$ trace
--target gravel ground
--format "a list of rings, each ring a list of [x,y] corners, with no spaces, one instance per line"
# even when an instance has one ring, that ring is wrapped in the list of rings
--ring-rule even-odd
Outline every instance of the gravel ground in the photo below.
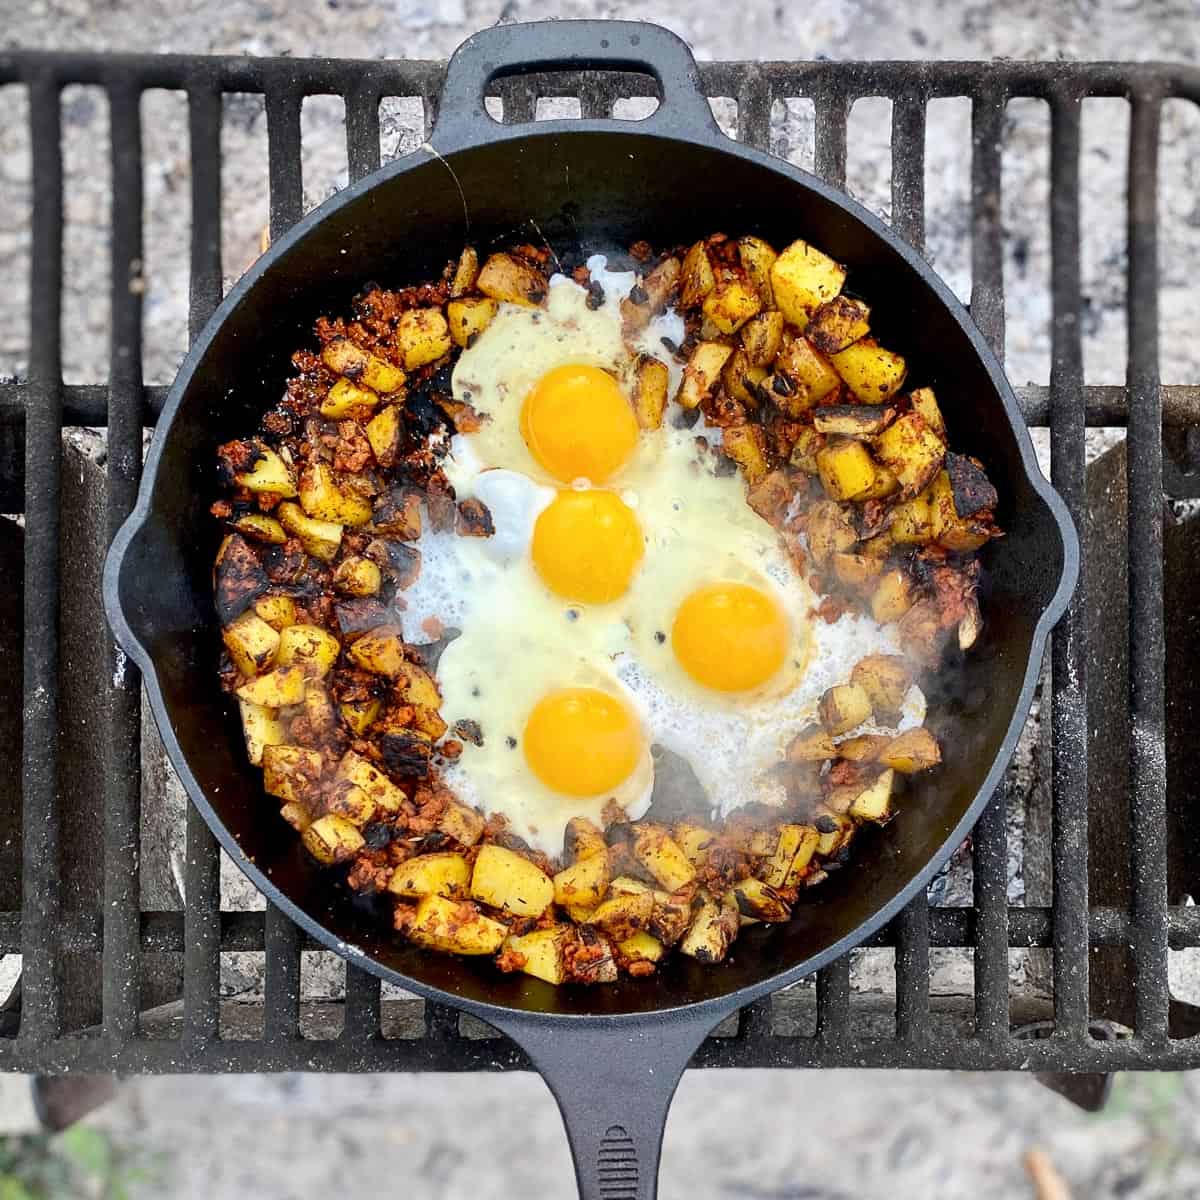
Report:
[[[1192,1121],[1200,1085],[1193,1076],[1125,1078],[1104,1116],[1089,1118],[1024,1077],[907,1073],[694,1072],[684,1078],[668,1131],[663,1170],[665,1197],[801,1200],[940,1194],[1008,1197],[1033,1194],[1021,1158],[1034,1145],[1044,1147],[1078,1196],[1177,1197],[1196,1193],[1200,1176]],[[733,19],[717,4],[468,0],[330,0],[300,8],[280,0],[228,0],[216,8],[170,0],[34,2],[7,10],[0,42],[25,47],[348,56],[443,57],[471,32],[500,20],[600,16],[653,19],[684,35],[701,58],[941,58],[1196,59],[1197,4],[1018,0],[1005,6],[914,0],[902,7],[873,0],[815,0],[800,10],[763,0],[746,0]],[[417,1197],[570,1195],[567,1151],[550,1097],[535,1077],[280,1077],[135,1079],[95,1121],[118,1142],[160,1156],[158,1174],[135,1194],[176,1197],[303,1197],[353,1182],[356,1191],[396,1190]],[[107,359],[108,214],[107,110],[94,89],[72,88],[64,99],[64,151],[68,173],[64,337],[68,381],[102,379]],[[1015,383],[1047,381],[1049,363],[1048,117],[1042,102],[1014,101],[1004,131],[1008,370]],[[1121,101],[1096,100],[1084,104],[1083,270],[1085,362],[1090,383],[1122,382],[1125,358],[1123,181],[1128,114]],[[169,382],[186,345],[187,109],[178,95],[155,93],[144,102],[146,181],[146,377]],[[1165,109],[1161,167],[1162,377],[1176,383],[1200,379],[1194,335],[1200,316],[1200,113],[1179,103]],[[928,255],[962,298],[970,291],[968,102],[944,99],[930,108],[927,179]],[[0,374],[23,371],[27,353],[22,307],[28,271],[28,154],[18,96],[0,88],[8,119],[0,132]],[[226,100],[223,267],[229,283],[255,258],[267,214],[265,121],[260,100],[246,96]],[[890,169],[887,101],[868,100],[852,112],[847,186],[886,216]],[[306,205],[317,204],[346,181],[341,102],[316,97],[304,109]],[[775,112],[773,149],[802,164],[812,163],[812,110],[790,102]],[[381,115],[386,158],[414,148],[420,115],[410,103],[388,102]],[[222,982],[228,994],[255,992],[261,969],[250,955],[227,957]],[[239,905],[252,903],[231,872],[222,887]],[[10,1089],[0,1089],[0,1121],[21,1108]],[[1120,435],[1100,430],[1090,435],[1093,454]],[[964,980],[948,973],[945,991],[970,988],[969,966]],[[969,895],[969,876],[961,873],[946,886]],[[513,1113],[520,1113],[519,1151],[512,1150]],[[822,1136],[837,1112],[837,1137]]]

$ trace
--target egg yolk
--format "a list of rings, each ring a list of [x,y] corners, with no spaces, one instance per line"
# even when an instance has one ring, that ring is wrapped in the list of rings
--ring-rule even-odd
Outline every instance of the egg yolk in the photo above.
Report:
[[[537,703],[526,722],[523,741],[526,761],[536,776],[551,790],[571,796],[594,797],[614,789],[632,773],[644,749],[644,739],[636,713],[620,699],[596,688],[578,687],[550,692]]]
[[[613,377],[600,368],[582,364],[566,364],[544,374],[525,399],[521,412],[520,426],[523,439],[536,460],[549,473],[565,483],[584,478],[596,484],[607,480],[625,463],[638,441],[638,425],[632,409]]]
[[[540,514],[535,524],[532,542],[533,563],[545,584],[560,597],[583,603],[607,603],[624,594],[644,553],[642,530],[632,510],[614,492],[591,489],[582,491],[562,491]]]
[[[678,662],[697,683],[720,692],[743,692],[766,682],[783,664],[790,641],[789,621],[777,601],[763,590],[744,583],[723,581],[701,586],[686,598],[678,610],[672,629],[672,646]]]

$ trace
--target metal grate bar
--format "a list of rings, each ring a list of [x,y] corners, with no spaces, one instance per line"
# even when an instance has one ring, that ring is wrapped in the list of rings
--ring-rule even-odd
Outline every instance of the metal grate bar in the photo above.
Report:
[[[220,935],[219,854],[216,840],[196,808],[189,803],[186,820],[186,859],[184,871],[184,1041],[203,1043],[219,1035],[219,971]],[[193,343],[221,299],[221,250],[220,161],[221,97],[214,88],[203,82],[189,90],[189,136],[192,165],[189,336]]]
[[[521,124],[535,121],[537,93],[532,82],[522,77],[511,77],[500,80],[498,87],[503,107],[503,123],[508,124]]]
[[[378,168],[381,162],[380,143],[379,93],[370,85],[360,84],[351,91],[346,98],[345,119],[347,144],[348,172],[351,182],[357,181]]]
[[[846,954],[818,972],[816,986],[817,1008],[817,1038],[824,1043],[841,1044],[848,1039],[850,1031],[850,955]]]
[[[1009,933],[1009,911],[1006,905],[1007,841],[1006,814],[1011,773],[989,802],[973,834],[973,896],[976,913],[974,968],[974,996],[976,1032],[983,1040],[994,1041],[1007,1037],[1009,1032],[1008,959]]]
[[[1052,751],[1053,835],[1055,1025],[1058,1034],[1071,1038],[1088,1037],[1087,840],[1088,800],[1085,576],[1077,589],[1067,613],[1052,635]],[[1051,431],[1052,479],[1069,508],[1078,528],[1084,527],[1086,492],[1082,390],[1083,368],[1079,314],[1081,310],[1079,180],[1081,102],[1076,95],[1056,96],[1051,105],[1051,213],[1052,295]]]
[[[23,754],[22,1037],[41,1042],[60,1033],[59,886],[58,682],[59,555],[61,448],[61,307],[63,207],[60,97],[57,85],[50,78],[39,78],[29,86],[34,208],[31,245],[30,402],[26,423],[25,478],[23,717]]]
[[[843,188],[845,180],[847,147],[847,122],[850,102],[842,91],[833,91],[821,95],[814,103],[814,169],[816,174],[834,186]]]
[[[1003,284],[1003,233],[1001,221],[1001,142],[1005,105],[1004,96],[990,88],[977,95],[972,104],[972,154],[971,177],[972,209],[971,214],[972,282],[970,309],[972,317],[994,352],[1003,359],[1005,322]]]
[[[346,998],[344,1008],[344,1021],[342,1037],[346,1040],[359,1041],[380,1036],[381,1014],[381,980],[376,976],[347,962],[346,970]]]
[[[769,151],[772,96],[769,83],[760,72],[750,69],[744,75],[737,91],[738,119],[738,140],[759,150]]]
[[[1156,93],[1133,96],[1129,166],[1128,382],[1130,389],[1130,420],[1128,434],[1129,640],[1131,741],[1130,756],[1132,869],[1137,1033],[1152,1047],[1166,1041],[1169,995],[1164,964],[1167,945],[1166,878],[1165,645],[1163,602],[1163,513],[1161,423],[1158,356],[1157,198],[1161,103]]]
[[[923,892],[901,912],[895,923],[896,1036],[909,1042],[920,1042],[926,1033],[929,1011],[929,910],[927,896]]]
[[[120,82],[109,89],[112,173],[111,301],[111,347],[106,480],[108,536],[111,540],[135,503],[142,465],[142,321],[143,229],[142,138],[139,91]],[[110,638],[108,665],[111,670],[107,745],[104,752],[104,930],[102,991],[105,1034],[121,1042],[136,1034],[140,1004],[140,903],[139,880],[141,763],[140,756],[141,679],[139,672]]]
[[[925,162],[926,108],[924,98],[909,93],[893,103],[891,151],[892,159],[892,224],[897,233],[920,251],[924,252],[925,234]]]
[[[612,88],[605,83],[606,76],[592,74],[584,74],[580,87],[581,118],[586,119],[598,119],[610,117],[615,94]]]

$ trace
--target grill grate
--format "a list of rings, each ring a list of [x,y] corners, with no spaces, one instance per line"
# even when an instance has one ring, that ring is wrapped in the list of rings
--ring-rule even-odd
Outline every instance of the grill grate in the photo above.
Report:
[[[194,810],[187,813],[184,912],[145,912],[139,904],[140,680],[109,646],[111,708],[104,736],[103,913],[65,910],[59,865],[64,801],[57,785],[61,432],[63,425],[108,425],[107,526],[110,537],[133,503],[140,473],[142,428],[160,411],[166,389],[143,386],[141,290],[129,285],[143,258],[141,95],[151,87],[187,93],[191,163],[190,334],[195,337],[221,298],[221,96],[246,91],[266,97],[271,236],[278,236],[302,215],[300,106],[310,94],[343,97],[350,178],[357,179],[380,165],[380,100],[419,97],[429,131],[444,70],[440,63],[21,54],[0,55],[0,80],[26,89],[33,154],[29,379],[0,385],[0,511],[25,512],[22,907],[0,915],[0,954],[22,954],[20,1020],[1,1023],[0,1070],[499,1070],[528,1065],[508,1041],[469,1035],[454,1011],[413,1001],[383,1001],[377,979],[349,966],[344,1005],[300,1005],[300,954],[310,943],[281,914],[220,911],[217,845]],[[1048,100],[1051,117],[1052,368],[1050,386],[1019,391],[1027,422],[1050,426],[1054,479],[1080,525],[1085,507],[1085,426],[1126,425],[1128,436],[1132,887],[1126,906],[1088,907],[1087,657],[1082,589],[1053,640],[1051,694],[1054,893],[1052,907],[1008,907],[1006,887],[1008,781],[974,831],[973,908],[930,908],[923,897],[866,944],[895,947],[895,1035],[864,1037],[853,1019],[849,956],[820,972],[815,989],[815,1032],[809,1037],[785,1032],[809,1016],[813,991],[801,988],[743,1010],[734,1030],[706,1041],[696,1065],[753,1067],[896,1066],[1092,1071],[1200,1066],[1200,1041],[1169,1036],[1168,950],[1200,946],[1200,908],[1167,906],[1161,426],[1200,425],[1200,384],[1160,387],[1157,352],[1157,161],[1161,105],[1169,97],[1200,103],[1200,70],[1150,65],[711,63],[700,67],[707,94],[737,101],[737,137],[767,150],[773,102],[803,96],[815,104],[815,171],[836,185],[845,182],[849,107],[867,95],[892,99],[892,223],[918,248],[924,245],[926,112],[932,98],[971,96],[971,311],[988,341],[1002,353],[1005,329],[1000,201],[1004,105],[1015,96]],[[64,386],[61,339],[63,204],[60,91],[71,82],[102,86],[110,101],[112,188],[111,356],[108,385]],[[1081,343],[1080,214],[1081,106],[1091,96],[1122,97],[1132,106],[1129,164],[1128,369],[1126,386],[1085,386]],[[626,77],[585,74],[506,82],[499,88],[508,118],[532,119],[538,97],[577,97],[583,116],[598,116],[647,89]],[[1098,1037],[1089,1019],[1088,948],[1132,947],[1137,992],[1133,1029],[1116,1037]],[[1027,1041],[1019,1028],[1037,1015],[1009,992],[1010,948],[1054,951],[1052,1035]],[[266,950],[262,1035],[242,1027],[219,997],[219,955]],[[974,952],[974,1029],[965,1035],[929,985],[931,949],[966,946]],[[102,954],[102,1024],[70,1031],[64,1018],[63,955]],[[139,1012],[139,960],[150,953],[182,956],[182,1003],[161,1020]],[[302,1008],[306,1029],[342,1021],[340,1037],[301,1037]]]

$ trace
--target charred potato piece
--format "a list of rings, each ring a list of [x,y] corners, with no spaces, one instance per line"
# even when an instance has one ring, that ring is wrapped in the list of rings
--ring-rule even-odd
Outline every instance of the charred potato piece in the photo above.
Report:
[[[702,867],[707,859],[709,849],[717,839],[717,834],[712,830],[686,821],[675,826],[673,832],[674,839],[689,861],[696,868]]]
[[[762,304],[758,291],[748,279],[739,274],[731,273],[719,280],[714,288],[704,299],[702,308],[706,318],[722,333],[728,335],[736,333],[747,321],[758,313]]]
[[[405,675],[405,662],[402,638],[399,628],[393,625],[383,625],[362,635],[347,647],[347,657],[356,665],[372,673],[395,679]]]
[[[871,718],[871,704],[865,691],[856,684],[841,684],[825,690],[819,703],[819,715],[823,727],[834,736],[847,732]]]
[[[899,718],[904,699],[912,682],[911,668],[902,656],[877,654],[864,657],[856,664],[851,673],[851,682],[863,689],[867,695],[876,719],[885,724],[894,725]]]
[[[863,302],[840,294],[815,310],[804,334],[814,346],[823,353],[831,355],[839,352],[861,339],[869,332],[869,307]]]
[[[566,947],[575,935],[573,929],[567,925],[555,925],[518,936],[509,936],[504,943],[504,949],[510,961],[519,956],[521,965],[519,969],[526,974],[554,985],[562,984],[566,979]]]
[[[332,580],[334,588],[343,594],[360,597],[372,596],[378,593],[382,584],[382,574],[378,564],[370,559],[359,556],[351,556],[340,563],[336,569]]]
[[[249,469],[234,476],[238,485],[256,493],[267,493],[287,498],[297,495],[295,479],[289,466],[276,451],[258,442],[254,442],[255,456]]]
[[[644,430],[653,430],[661,427],[668,397],[669,371],[667,365],[653,356],[642,354],[638,356],[634,382],[633,406],[639,427]]]
[[[597,928],[589,924],[581,924],[575,932],[579,945],[579,950],[572,959],[568,978],[571,982],[590,985],[615,982],[618,977],[618,968],[609,939]]]
[[[812,426],[802,426],[799,431],[789,458],[790,465],[810,475],[818,474],[818,466],[817,455],[826,443],[825,437]]]
[[[264,788],[267,793],[287,802],[303,803],[314,784],[320,779],[323,769],[323,759],[319,752],[302,746],[279,743],[265,746],[262,755],[263,779]]]
[[[840,386],[840,378],[828,360],[811,346],[804,337],[794,337],[784,343],[775,359],[775,370],[793,384],[796,390],[792,395],[781,393],[777,387],[773,389],[782,410],[794,417],[806,412],[830,395]]]
[[[611,873],[608,854],[603,853],[580,859],[554,876],[553,882],[555,902],[564,908],[579,907],[594,909],[602,900],[608,889]]]
[[[828,858],[844,847],[852,838],[855,828],[853,818],[827,810],[816,817],[815,825],[819,835],[816,854],[823,858]]]
[[[787,824],[780,827],[778,843],[772,856],[763,866],[761,876],[764,883],[774,889],[794,887],[807,873],[820,839],[818,831],[810,825]]]
[[[483,835],[485,824],[483,816],[474,809],[455,801],[451,801],[439,819],[438,829],[464,846],[470,847],[478,843]]]
[[[852,802],[849,809],[850,815],[860,819],[880,822],[885,820],[890,814],[892,790],[895,772],[890,768],[885,770],[867,787],[861,790]]]
[[[912,391],[909,395],[909,400],[913,411],[921,415],[928,427],[945,439],[946,429],[944,418],[939,406],[932,388],[924,387]]]
[[[597,854],[607,854],[608,846],[603,833],[598,826],[586,818],[574,817],[569,820],[565,832],[564,845],[567,862],[574,863]]]
[[[231,534],[223,539],[217,554],[213,574],[215,603],[219,620],[224,624],[230,623],[248,609],[267,589],[270,583],[259,554],[240,534]]]
[[[376,355],[369,352],[347,338],[339,337],[327,342],[322,352],[322,360],[329,369],[356,383],[362,384],[376,392],[386,394],[400,391],[404,386],[406,377],[404,371]]]
[[[664,309],[679,285],[681,274],[681,262],[674,256],[666,258],[641,280],[640,287],[646,298],[639,304],[632,296],[620,301],[623,336],[631,340],[644,330],[652,319]]]
[[[845,269],[831,258],[802,240],[797,240],[784,249],[772,265],[770,275],[775,306],[783,312],[788,322],[803,330],[807,325],[813,312],[820,306],[840,293],[846,274]]]
[[[895,416],[894,409],[873,405],[829,405],[814,410],[813,419],[814,427],[820,432],[827,435],[839,435],[856,438],[869,438],[881,433]]]
[[[432,895],[423,898],[417,906],[413,920],[408,930],[408,938],[417,945],[446,952],[469,956],[493,954],[499,950],[508,935],[508,929],[504,924],[484,915],[476,906],[468,901]]]
[[[696,346],[684,371],[682,380],[676,399],[681,406],[687,409],[694,409],[709,396],[719,380],[721,372],[732,353],[732,347],[719,342],[703,341]]]
[[[242,534],[255,540],[272,544],[283,544],[286,540],[287,534],[278,520],[265,514],[250,512],[241,514],[230,522],[233,528]]]
[[[718,899],[706,892],[701,892],[699,904],[687,932],[678,946],[681,952],[703,963],[717,963],[723,960],[740,930],[740,911],[735,897],[730,892]]]
[[[947,452],[945,459],[945,470],[952,495],[955,513],[958,518],[966,518],[983,511],[989,511],[995,508],[999,499],[996,489],[990,482],[982,468],[977,462],[963,455]]]
[[[398,408],[392,404],[378,411],[365,426],[365,432],[375,458],[379,465],[386,468],[394,465],[400,453],[402,427]]]
[[[417,898],[429,895],[447,896],[465,893],[471,874],[467,861],[461,854],[450,852],[441,852],[416,856],[400,864],[393,873],[388,885],[388,890],[399,897]]]
[[[235,693],[239,699],[266,707],[278,709],[301,703],[304,699],[307,674],[301,667],[281,667],[251,680],[237,689]]]
[[[907,613],[914,603],[913,587],[911,579],[902,569],[896,568],[884,573],[880,578],[872,595],[871,608],[874,619],[882,625],[897,621]]]
[[[374,506],[372,520],[375,531],[388,538],[415,542],[421,535],[423,523],[420,493],[408,485],[400,485],[389,490],[379,497]]]
[[[450,295],[455,298],[461,297],[475,288],[479,272],[479,260],[477,251],[471,246],[465,246],[461,253],[451,280]]]
[[[547,282],[542,273],[525,261],[505,253],[496,253],[488,258],[479,274],[476,286],[484,295],[499,301],[506,301],[529,307],[538,307],[544,303],[548,288]]]
[[[772,268],[778,258],[778,254],[770,244],[764,240],[753,236],[744,236],[738,240],[738,249],[739,261],[757,292],[764,310],[773,308],[775,303],[771,277]]]
[[[369,761],[353,751],[347,751],[339,762],[335,775],[336,780],[349,782],[360,788],[370,796],[378,806],[388,812],[399,812],[407,800],[406,792]]]
[[[346,701],[339,704],[339,711],[343,720],[353,733],[358,736],[363,736],[378,716],[381,706],[381,702],[378,698],[359,701]]]
[[[360,417],[370,412],[379,402],[379,395],[370,388],[357,385],[345,378],[339,378],[333,385],[319,407],[320,414],[327,419],[341,419],[351,417]]]
[[[791,914],[790,906],[782,899],[774,888],[757,878],[751,877],[738,882],[732,889],[740,914],[750,916],[762,921],[777,923],[787,921]]]
[[[454,343],[463,348],[469,347],[480,334],[490,325],[498,310],[498,300],[488,297],[467,297],[460,299],[450,300],[446,311],[450,335]]]
[[[765,435],[761,426],[745,424],[729,427],[723,433],[722,448],[726,456],[737,462],[747,482],[751,485],[759,483],[770,472],[770,464],[767,458]]]
[[[813,505],[808,514],[806,529],[809,550],[817,564],[828,561],[834,553],[850,550],[857,541],[857,534],[849,515],[837,502],[823,501]]]
[[[280,644],[280,633],[266,622],[253,609],[248,609],[223,630],[222,639],[236,667],[244,676],[255,676],[264,671],[274,663]]]
[[[405,311],[399,318],[395,335],[396,347],[406,370],[411,371],[436,361],[448,353],[453,345],[446,318],[439,308],[421,308]]]
[[[311,464],[301,473],[299,485],[299,498],[301,506],[308,516],[317,520],[331,522],[346,526],[362,525],[371,519],[372,507],[370,500],[347,488],[339,485],[330,467],[323,463],[317,462]]]
[[[692,308],[700,304],[716,286],[716,279],[705,243],[701,241],[696,243],[689,249],[682,262],[680,281],[680,305],[684,308]]]
[[[941,750],[936,738],[926,727],[918,727],[901,733],[891,740],[879,756],[879,760],[882,764],[903,774],[912,774],[929,769],[941,762]]]
[[[907,369],[904,358],[880,346],[873,338],[865,337],[830,357],[838,374],[858,399],[864,403],[875,404],[884,403],[895,395],[904,382]]]
[[[940,435],[930,429],[919,414],[911,412],[897,419],[874,440],[875,457],[893,471],[902,486],[904,497],[910,497],[921,491],[930,481],[941,467],[945,452],[945,444]]]
[[[952,482],[948,470],[940,470],[925,491],[928,496],[933,538],[947,549],[963,552],[977,549],[986,543],[990,535],[989,527],[981,521],[960,516],[957,510]],[[984,483],[991,489],[984,476]]]
[[[297,666],[317,677],[323,677],[331,670],[340,652],[340,644],[337,638],[326,630],[314,625],[296,624],[285,628],[280,635],[279,646],[276,662],[280,667]]]
[[[861,442],[852,440],[828,443],[816,456],[820,479],[827,495],[834,500],[855,500],[871,489],[876,480],[876,466],[870,454]]]
[[[239,699],[239,709],[248,758],[252,765],[261,765],[263,753],[266,746],[283,744],[286,740],[286,730],[283,722],[278,719],[277,710],[244,701]]]
[[[784,318],[782,313],[776,310],[759,313],[743,325],[740,332],[741,341],[748,362],[751,366],[765,368],[773,362],[778,354],[782,345],[784,328]]]
[[[768,374],[766,367],[751,365],[744,351],[736,350],[728,360],[722,374],[722,380],[726,393],[741,404],[751,409],[757,409],[760,403],[760,388]]]
[[[377,814],[377,805],[360,787],[352,786],[339,791],[328,803],[328,811],[343,817],[356,827],[361,829],[374,820]]]
[[[639,830],[634,842],[634,854],[643,867],[654,877],[667,892],[673,892],[693,881],[696,874],[695,869],[682,849],[665,830],[650,827]]]
[[[364,836],[355,825],[340,815],[331,813],[314,820],[302,833],[303,844],[310,854],[321,863],[326,866],[350,860],[362,850],[365,844]]]
[[[589,923],[598,926],[618,940],[623,940],[639,930],[648,930],[653,918],[655,905],[654,894],[648,889],[640,892],[618,891],[614,888],[610,890],[608,897],[593,911]]]
[[[344,527],[336,522],[318,519],[307,515],[300,506],[290,502],[283,502],[277,509],[278,516],[285,530],[300,541],[306,553],[323,561],[330,561],[338,554]]]
[[[554,900],[554,883],[535,863],[517,853],[494,844],[486,844],[479,851],[471,877],[470,892],[472,897],[495,908],[501,908],[520,916],[539,917]]]
[[[788,745],[785,758],[792,762],[821,762],[837,757],[837,748],[829,732],[821,728],[811,727],[797,734]]]

